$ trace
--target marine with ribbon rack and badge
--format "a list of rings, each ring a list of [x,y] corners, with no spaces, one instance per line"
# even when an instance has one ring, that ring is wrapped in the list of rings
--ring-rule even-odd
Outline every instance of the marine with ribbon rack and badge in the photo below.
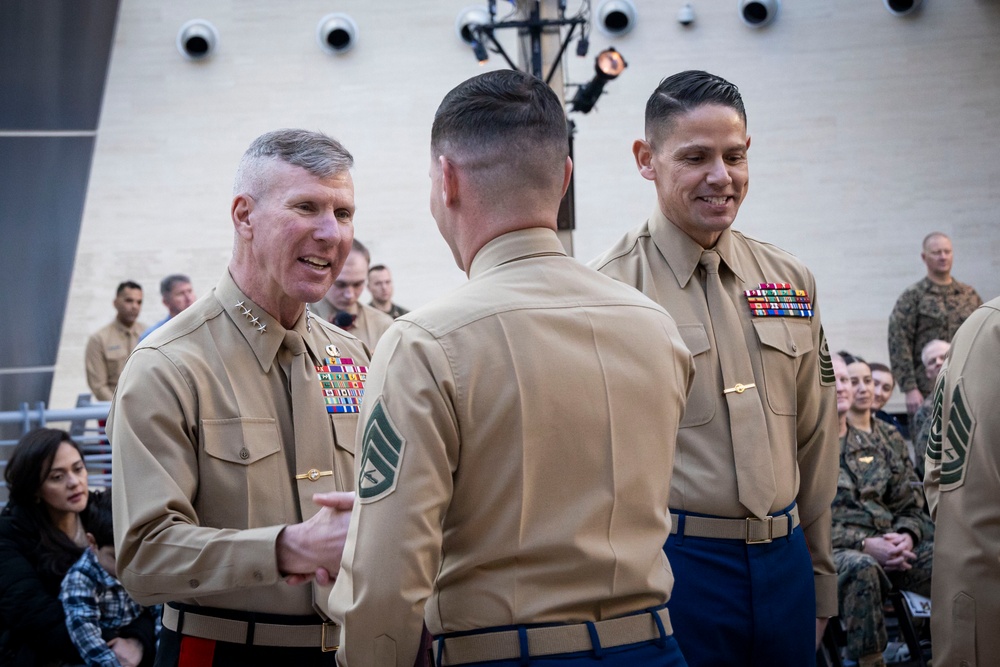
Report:
[[[650,218],[590,264],[601,272],[636,287],[671,313],[696,363],[695,382],[679,429],[670,500],[674,529],[664,548],[678,576],[669,607],[679,645],[691,667],[810,665],[828,618],[837,614],[837,580],[832,560],[830,504],[836,492],[838,449],[834,376],[817,309],[815,282],[809,270],[790,254],[730,229],[748,188],[746,112],[737,87],[721,78],[701,71],[686,71],[662,80],[646,105],[645,139],[634,141],[633,152],[640,175],[655,183],[658,204]]]
[[[354,190],[350,171],[354,159],[340,143],[318,132],[280,130],[259,136],[244,154],[236,176],[231,214],[236,239],[229,267],[212,293],[175,317],[167,334],[154,336],[139,345],[124,369],[110,413],[108,431],[113,447],[114,514],[119,576],[131,596],[145,604],[166,602],[157,665],[334,665],[338,629],[323,613],[344,545],[354,490],[354,441],[370,352],[358,339],[311,314],[305,304],[321,299],[339,272],[353,240]]]
[[[674,580],[662,546],[671,528],[667,505],[675,436],[692,376],[691,358],[667,312],[634,290],[594,272],[567,255],[556,234],[557,211],[571,174],[566,117],[558,97],[543,81],[519,71],[499,70],[468,79],[447,94],[437,110],[431,134],[431,212],[468,282],[453,293],[398,318],[380,342],[370,373],[358,442],[358,499],[330,609],[344,623],[339,664],[354,667],[410,667],[418,654],[423,620],[434,637],[435,665],[600,665],[604,667],[684,667],[665,607]],[[645,354],[647,344],[660,352],[654,359]]]

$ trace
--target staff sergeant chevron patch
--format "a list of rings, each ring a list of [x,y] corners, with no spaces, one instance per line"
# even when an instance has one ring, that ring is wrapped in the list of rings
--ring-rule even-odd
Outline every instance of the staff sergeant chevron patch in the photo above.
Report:
[[[359,502],[370,503],[385,497],[395,490],[398,479],[398,473],[405,447],[405,440],[399,435],[387,413],[381,397],[370,414],[364,432],[362,448],[361,470],[357,486]]]

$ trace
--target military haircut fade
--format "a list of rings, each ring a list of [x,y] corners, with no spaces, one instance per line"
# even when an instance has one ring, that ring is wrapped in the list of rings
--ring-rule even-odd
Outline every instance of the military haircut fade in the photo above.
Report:
[[[266,133],[256,138],[250,145],[241,159],[234,182],[234,196],[243,193],[259,198],[267,193],[267,174],[271,161],[276,160],[302,168],[317,178],[324,179],[349,170],[354,166],[353,156],[341,143],[321,132],[285,128]]]
[[[745,128],[747,119],[742,97],[737,86],[719,76],[698,70],[688,70],[663,79],[647,101],[645,112],[645,131],[647,141],[654,144],[671,130],[675,119],[679,116],[701,106],[711,104],[724,106],[734,109],[742,117]]]
[[[558,162],[560,180],[562,166],[569,152],[567,123],[562,104],[548,85],[533,76],[514,70],[499,70],[481,74],[458,85],[446,95],[436,112],[432,127],[431,146],[434,159],[444,153],[459,157],[465,166],[519,165],[524,162],[550,157],[552,163]]]

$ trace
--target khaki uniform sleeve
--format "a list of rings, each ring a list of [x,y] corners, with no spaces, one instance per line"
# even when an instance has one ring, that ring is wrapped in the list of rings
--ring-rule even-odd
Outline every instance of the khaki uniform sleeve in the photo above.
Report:
[[[243,530],[202,527],[192,504],[199,489],[197,428],[198,418],[193,407],[195,392],[181,371],[157,349],[145,348],[134,353],[125,367],[107,422],[112,449],[114,523],[119,577],[132,597],[145,605],[276,583],[279,579],[275,549],[276,538],[284,526],[272,526]]]
[[[114,389],[110,385],[107,365],[104,356],[102,339],[95,334],[88,339],[85,355],[85,366],[87,381],[95,399],[101,401],[111,401]]]
[[[907,289],[898,299],[890,315],[888,325],[888,348],[892,372],[901,391],[905,393],[918,387],[914,365],[913,361],[915,357],[913,348],[916,331],[916,317],[918,313],[919,294],[915,291]]]
[[[944,391],[949,370],[950,360],[946,360],[938,376],[935,386],[933,397],[931,418],[925,456],[924,493],[927,503],[927,509],[932,521],[936,521],[937,508],[940,495],[940,478],[941,474],[943,441],[942,439]]]
[[[839,439],[837,433],[836,397],[834,387],[821,383],[821,355],[829,355],[821,324],[814,280],[810,280],[809,290],[812,295],[815,315],[811,323],[814,346],[812,350],[804,355],[796,380],[797,388],[797,414],[796,431],[800,480],[797,502],[804,533],[813,563],[817,605],[817,617],[828,617],[837,615],[837,577],[832,554],[831,529],[832,524],[831,505],[836,493],[839,464]]]
[[[430,596],[441,559],[442,523],[453,492],[452,472],[457,468],[459,443],[458,425],[453,407],[457,390],[449,361],[437,340],[411,322],[398,321],[381,340],[369,374],[357,446],[358,500],[352,517],[340,573],[330,600],[331,613],[344,629],[337,658],[340,665],[385,667],[393,665],[412,667],[421,638],[425,602]],[[385,474],[373,472],[371,462],[394,449],[399,450],[397,466],[390,484]]]

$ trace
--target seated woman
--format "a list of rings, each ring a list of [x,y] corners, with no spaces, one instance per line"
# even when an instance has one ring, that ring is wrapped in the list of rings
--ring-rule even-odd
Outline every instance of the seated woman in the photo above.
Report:
[[[933,542],[925,532],[927,524],[922,502],[910,484],[914,480],[912,469],[901,452],[886,444],[873,428],[871,413],[871,369],[862,360],[833,356],[838,392],[838,413],[841,419],[841,461],[837,492],[832,508],[834,560],[838,573],[838,592],[841,618],[846,630],[848,657],[863,666],[883,665],[882,652],[888,645],[883,614],[883,602],[892,586],[924,595],[929,595]],[[850,381],[851,398],[840,386]]]
[[[44,665],[80,664],[82,660],[70,639],[59,594],[62,578],[88,545],[79,515],[88,504],[87,473],[79,446],[64,431],[42,428],[28,433],[20,440],[9,459],[5,474],[10,500],[0,516],[0,664],[13,667]],[[141,655],[141,641],[130,637],[122,648],[134,656],[136,647]],[[151,621],[146,622],[151,627],[138,629],[152,635]]]

